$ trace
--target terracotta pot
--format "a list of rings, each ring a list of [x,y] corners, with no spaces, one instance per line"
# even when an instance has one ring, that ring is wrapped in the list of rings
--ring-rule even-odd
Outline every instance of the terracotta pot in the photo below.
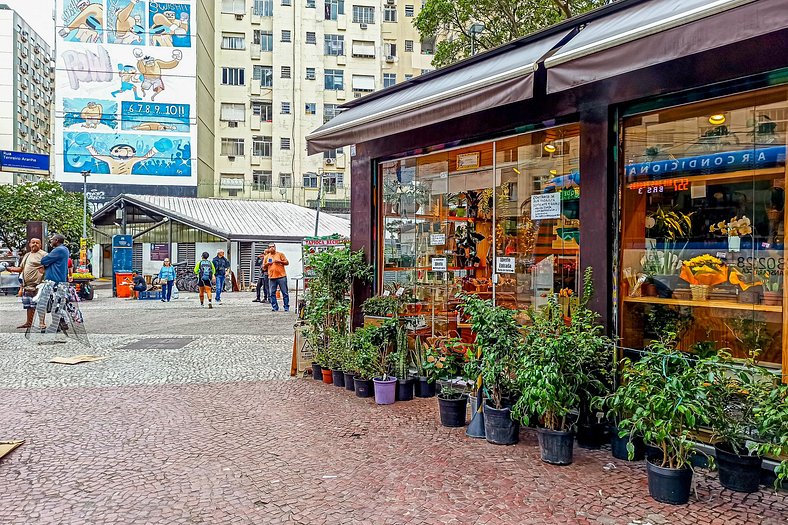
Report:
[[[642,286],[643,296],[650,297],[654,297],[658,296],[658,291],[656,285],[652,283],[647,283]]]
[[[782,303],[782,293],[778,292],[764,291],[762,298],[762,304],[772,306],[780,306]]]
[[[322,379],[325,384],[333,384],[333,378],[332,371],[333,370],[324,368],[321,370],[322,374]]]

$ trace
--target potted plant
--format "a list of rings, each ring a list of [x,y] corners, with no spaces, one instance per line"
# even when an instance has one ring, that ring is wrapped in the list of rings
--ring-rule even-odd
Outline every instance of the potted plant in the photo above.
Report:
[[[400,306],[400,299],[395,295],[389,295],[387,296],[374,296],[365,300],[361,307],[366,316],[375,317],[395,317],[398,315]]]
[[[336,330],[329,329],[328,366],[331,370],[332,376],[332,382],[334,386],[341,387],[345,386],[343,366],[346,361],[346,355],[348,352],[348,340],[347,335]]]
[[[757,352],[753,352],[744,363],[734,363],[727,352],[719,351],[721,361],[710,387],[711,424],[715,441],[715,456],[719,471],[719,479],[723,487],[736,491],[749,493],[758,491],[760,479],[762,460],[759,450],[762,443],[769,441],[770,431],[761,425],[764,406],[773,391],[779,387],[779,380],[769,370],[757,365],[755,359]],[[759,431],[765,432],[766,436],[761,436]]]
[[[422,342],[420,336],[416,336],[413,351],[413,361],[417,369],[417,377],[415,381],[415,393],[416,397],[424,398],[436,396],[436,383],[430,381],[426,367],[425,369],[426,357],[426,347]]]
[[[761,441],[758,445],[757,454],[763,456],[767,455],[785,458],[788,454],[788,404],[788,383],[779,383],[763,398],[754,412],[758,435]],[[783,459],[774,472],[776,476],[774,484],[775,488],[780,487],[788,477],[788,459]]]
[[[482,382],[481,375],[481,353],[475,345],[467,347],[462,369],[463,375],[470,385],[469,399],[471,407],[471,414],[475,413],[479,407],[479,403],[483,398],[483,391],[481,387]]]
[[[372,379],[380,374],[380,360],[379,349],[372,341],[372,327],[364,327],[356,330],[353,334],[351,342],[354,359],[353,369],[357,372],[353,379],[356,396],[364,398],[374,396]]]
[[[390,355],[395,375],[397,378],[396,401],[408,401],[413,399],[414,391],[414,380],[410,373],[410,362],[411,354],[408,347],[407,334],[403,326],[399,325],[397,329],[396,338],[396,351]]]
[[[476,335],[475,346],[481,356],[480,369],[483,385],[489,397],[483,406],[485,422],[485,432],[487,441],[496,444],[515,444],[519,439],[519,422],[512,418],[511,407],[513,403],[511,397],[516,391],[515,374],[523,352],[523,343],[518,325],[511,310],[501,307],[493,306],[491,301],[481,299],[473,295],[463,295],[461,307],[464,315],[469,317],[473,331]]]
[[[720,259],[705,253],[683,262],[680,275],[681,278],[689,283],[693,300],[707,300],[710,288],[715,285],[728,281],[728,266],[722,263]]]
[[[463,389],[459,389],[454,381],[456,377],[456,358],[452,353],[444,354],[434,348],[427,350],[425,367],[431,382],[441,381],[441,391],[438,395],[438,401],[441,424],[448,427],[461,427],[465,425],[466,410],[468,398]]]
[[[649,239],[653,239],[651,246],[647,246],[646,255],[650,263],[652,281],[659,297],[670,298],[678,283],[678,273],[681,267],[683,253],[688,243],[692,228],[692,213],[686,214],[680,211],[665,209],[660,206],[655,211],[647,214],[645,225]]]
[[[715,358],[694,360],[674,347],[673,339],[669,337],[651,343],[637,362],[632,362],[628,359],[623,359],[622,382],[615,394],[620,398],[628,400],[625,406],[629,412],[619,423],[620,434],[642,435],[646,443],[658,449],[659,453],[647,458],[647,474],[650,495],[657,501],[673,504],[683,504],[688,502],[693,474],[690,460],[696,449],[692,436],[701,426],[710,423],[709,404],[709,378],[714,375],[713,364]],[[630,460],[634,455],[634,447],[628,446]]]
[[[313,365],[313,374],[317,371],[317,375],[325,384],[331,384],[332,376],[329,366],[329,346],[316,346],[317,349],[315,353],[315,362]],[[317,364],[318,370],[314,369]]]
[[[389,351],[390,347],[388,343],[377,346],[378,350],[376,369],[376,374],[373,378],[375,400],[377,404],[382,405],[393,404],[396,400],[396,393],[397,377],[388,374],[388,364],[390,352]]]
[[[531,311],[532,325],[526,330],[526,353],[521,357],[517,372],[520,398],[514,408],[515,414],[522,423],[528,424],[532,413],[540,416],[541,426],[537,428],[542,460],[550,464],[565,465],[572,463],[574,440],[572,430],[574,413],[582,410],[584,398],[590,406],[591,398],[605,391],[604,377],[609,373],[605,364],[610,355],[607,351],[612,347],[612,343],[604,334],[604,328],[598,323],[598,315],[587,307],[593,293],[593,281],[592,270],[589,266],[584,273],[584,292],[570,319],[564,316],[555,294],[549,295],[547,304],[539,310]]]
[[[762,281],[763,289],[763,305],[778,306],[782,305],[782,289],[781,285],[782,277],[778,272],[765,270],[761,272],[760,276]]]

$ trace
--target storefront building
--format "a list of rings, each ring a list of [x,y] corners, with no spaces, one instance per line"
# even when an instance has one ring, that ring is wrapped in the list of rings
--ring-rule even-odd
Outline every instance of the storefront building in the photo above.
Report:
[[[780,0],[650,1],[624,0],[444,69],[347,104],[344,112],[308,136],[310,153],[352,144],[352,237],[354,248],[365,250],[376,269],[375,293],[404,287],[412,314],[421,316],[436,335],[464,330],[455,310],[457,291],[472,292],[519,311],[543,303],[549,293],[558,293],[568,312],[582,288],[582,269],[594,267],[595,308],[624,348],[640,349],[660,334],[676,333],[681,349],[699,353],[727,347],[739,358],[758,348],[761,362],[788,377],[786,290],[783,280],[785,223],[786,145],[788,138],[788,11]]]

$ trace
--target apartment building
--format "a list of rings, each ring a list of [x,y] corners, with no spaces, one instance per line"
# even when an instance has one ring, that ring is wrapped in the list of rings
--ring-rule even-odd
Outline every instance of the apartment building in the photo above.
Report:
[[[313,208],[318,200],[318,181],[323,180],[322,207],[341,212],[349,209],[350,147],[311,156],[307,156],[305,136],[335,115],[339,105],[348,100],[411,78],[431,69],[432,46],[422,45],[412,22],[422,6],[412,0],[222,0],[217,2],[216,25],[216,125],[215,196],[288,201]]]
[[[50,47],[16,12],[4,4],[0,4],[0,149],[45,154],[50,154],[52,131],[52,105],[54,94],[54,63]],[[36,178],[32,175],[0,172],[0,184],[18,182]]]

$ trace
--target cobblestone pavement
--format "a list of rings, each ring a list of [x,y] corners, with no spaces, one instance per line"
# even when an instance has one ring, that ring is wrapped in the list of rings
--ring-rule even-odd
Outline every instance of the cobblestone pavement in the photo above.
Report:
[[[648,497],[644,465],[616,460],[606,451],[576,450],[574,464],[562,468],[541,463],[534,432],[524,429],[518,446],[502,447],[466,438],[463,430],[440,427],[435,398],[380,407],[343,389],[310,380],[288,378],[292,316],[253,309],[243,293],[211,311],[171,304],[171,337],[184,339],[182,348],[169,349],[142,328],[129,334],[129,324],[152,321],[162,313],[151,305],[151,313],[113,299],[100,300],[84,310],[89,324],[94,313],[113,320],[102,333],[92,333],[93,353],[110,356],[104,361],[73,366],[47,364],[49,356],[86,352],[76,344],[33,346],[17,333],[0,333],[0,439],[26,439],[26,443],[0,461],[0,524],[341,524],[698,524],[785,524],[788,517],[788,495],[764,488],[752,496],[723,491],[712,474],[699,475],[696,494],[689,505],[676,507],[656,503]],[[230,325],[214,332],[208,319],[215,314],[237,319],[240,326],[258,326],[260,331],[234,335]],[[14,303],[0,299],[0,315],[16,312]],[[185,315],[187,330],[178,331]]]

